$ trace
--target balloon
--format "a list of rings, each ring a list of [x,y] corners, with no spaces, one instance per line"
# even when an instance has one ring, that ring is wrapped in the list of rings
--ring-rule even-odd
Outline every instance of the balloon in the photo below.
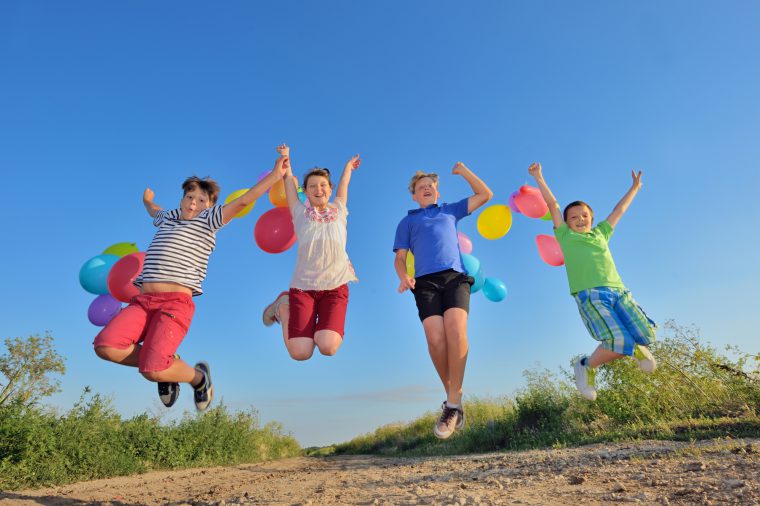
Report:
[[[504,299],[507,294],[507,289],[504,283],[497,278],[487,277],[484,282],[483,289],[484,296],[489,300],[494,302],[498,302]]]
[[[555,237],[547,235],[538,235],[536,238],[536,243],[538,248],[539,254],[543,261],[552,266],[560,266],[564,264],[564,257],[558,242]]]
[[[297,195],[299,199],[302,203],[306,203],[307,199],[307,197],[302,187],[299,186],[297,191]]]
[[[257,177],[257,181],[255,182],[259,183],[271,173],[271,170],[265,170]],[[263,193],[268,193],[269,189],[268,189]]]
[[[88,309],[88,320],[94,325],[103,327],[121,310],[121,302],[119,301],[109,294],[102,294],[104,295],[99,295],[93,300]]]
[[[414,256],[411,251],[407,251],[406,262],[406,271],[407,273],[410,277],[414,277],[415,273]]]
[[[473,276],[475,280],[475,282],[471,287],[471,293],[475,293],[482,289],[484,285],[485,279],[483,275],[482,271],[478,271],[475,276]]]
[[[515,203],[522,214],[532,218],[540,218],[546,214],[548,210],[548,207],[543,198],[539,189],[524,184],[519,190],[518,193],[515,197]]]
[[[470,254],[472,253],[472,243],[468,236],[462,232],[457,232],[458,241],[461,253]]]
[[[516,191],[510,195],[508,202],[508,204],[510,208],[513,213],[521,214],[521,213],[515,202],[515,198],[518,193],[520,192]]]
[[[249,190],[248,188],[244,188],[235,191],[228,196],[223,203],[227,204],[248,192]],[[232,218],[239,218],[243,217],[249,213],[253,209],[255,201],[246,206]]]
[[[104,294],[108,293],[107,279],[112,266],[119,260],[118,256],[111,254],[100,254],[88,260],[81,268],[79,274],[79,280],[81,285],[87,292],[98,295]]]
[[[254,237],[257,245],[266,252],[271,253],[280,253],[291,247],[296,241],[296,237],[290,212],[287,207],[277,207],[268,211],[260,216],[255,226],[254,233]]]
[[[474,277],[480,270],[480,261],[475,257],[469,254],[461,254],[463,264],[466,271],[469,275]]]
[[[547,221],[551,221],[552,219],[551,213],[552,212],[548,211],[547,212],[543,217],[542,215],[541,219]]]
[[[134,253],[139,251],[139,249],[135,243],[121,242],[123,243],[117,243],[110,246],[105,250],[104,249],[103,254],[108,254],[115,255],[119,257],[122,257],[128,254]]]
[[[512,222],[512,217],[510,208],[505,205],[497,205],[488,206],[478,217],[477,222],[477,227],[479,232],[484,238],[494,240],[504,236],[510,229]]]
[[[122,302],[129,302],[133,296],[139,295],[140,291],[133,283],[136,277],[142,272],[145,255],[144,251],[123,256],[113,267],[108,276],[108,290],[113,297]]]
[[[269,199],[272,204],[277,207],[287,207],[287,199],[285,191],[284,181],[280,179],[271,186],[269,193]]]

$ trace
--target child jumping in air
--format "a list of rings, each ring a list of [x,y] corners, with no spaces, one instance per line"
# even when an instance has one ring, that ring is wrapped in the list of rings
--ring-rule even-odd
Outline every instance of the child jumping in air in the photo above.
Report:
[[[103,328],[93,341],[95,352],[100,358],[127,366],[138,367],[140,373],[149,381],[158,382],[159,398],[166,407],[172,407],[179,395],[179,383],[188,383],[194,388],[194,402],[199,411],[205,410],[212,401],[213,391],[209,365],[202,361],[191,367],[175,354],[189,328],[194,312],[193,296],[201,295],[209,257],[215,247],[216,232],[247,206],[257,199],[284,174],[283,158],[276,161],[273,172],[238,198],[224,205],[216,205],[220,189],[216,182],[208,178],[189,177],[182,185],[183,195],[178,209],[164,210],[153,202],[154,193],[149,187],[144,191],[143,200],[146,209],[158,229],[145,255],[143,270],[134,283],[142,291]]]
[[[263,313],[263,325],[270,326],[275,322],[280,322],[285,345],[292,359],[303,361],[312,357],[315,345],[323,355],[333,356],[342,344],[349,293],[348,282],[357,281],[354,270],[346,252],[347,230],[347,204],[348,188],[352,174],[361,164],[359,154],[348,160],[338,183],[333,203],[329,202],[333,187],[328,169],[314,168],[305,175],[302,186],[308,200],[308,206],[299,201],[290,163],[289,147],[284,144],[277,148],[284,161],[286,195],[298,242],[297,260],[289,291],[280,293],[273,302],[266,307]]]
[[[438,174],[419,171],[413,176],[408,188],[419,208],[410,210],[397,227],[393,249],[395,253],[394,267],[400,281],[399,294],[409,289],[413,292],[426,338],[430,355],[445,390],[446,398],[442,406],[442,412],[434,427],[434,433],[438,438],[445,439],[464,426],[464,412],[462,406],[462,388],[468,350],[467,324],[471,289],[474,279],[466,274],[461,258],[457,234],[457,223],[490,200],[493,194],[486,184],[461,162],[456,162],[451,173],[462,176],[472,189],[474,194],[455,203],[438,205]],[[406,258],[409,251],[415,256],[415,278],[408,275],[406,267]]]
[[[554,226],[555,236],[563,252],[570,291],[577,303],[582,320],[592,337],[601,343],[591,355],[582,357],[574,363],[576,385],[582,395],[591,401],[596,400],[595,369],[601,365],[631,355],[643,371],[651,373],[656,369],[656,362],[648,347],[655,338],[656,325],[635,301],[623,283],[616,269],[608,244],[615,227],[640,189],[642,172],[632,172],[632,185],[605,220],[592,228],[594,215],[589,205],[581,201],[572,202],[560,213],[559,204],[543,178],[541,165],[533,162],[528,170],[535,179],[543,197],[549,208]]]

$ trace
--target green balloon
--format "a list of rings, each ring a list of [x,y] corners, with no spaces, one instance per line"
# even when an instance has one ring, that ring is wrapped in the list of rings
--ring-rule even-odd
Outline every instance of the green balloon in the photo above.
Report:
[[[110,246],[102,252],[105,254],[111,254],[120,257],[133,253],[139,252],[139,248],[137,247],[136,243],[130,243],[124,242],[122,243],[117,243]]]
[[[542,215],[541,219],[547,221],[551,221],[552,219],[551,213],[552,212],[548,211],[547,212],[543,217]]]

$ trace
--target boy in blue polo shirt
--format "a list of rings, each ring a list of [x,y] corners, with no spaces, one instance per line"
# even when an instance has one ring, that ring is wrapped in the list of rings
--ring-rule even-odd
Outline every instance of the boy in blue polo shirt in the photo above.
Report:
[[[410,289],[414,295],[420,319],[424,329],[431,358],[448,397],[442,406],[442,413],[435,425],[434,434],[444,440],[464,426],[464,413],[462,407],[462,386],[468,350],[467,330],[470,290],[474,280],[466,274],[462,263],[457,234],[457,223],[490,200],[493,194],[486,184],[461,162],[456,162],[451,174],[461,175],[471,187],[475,194],[452,204],[438,205],[438,174],[417,171],[408,186],[414,200],[420,207],[409,212],[398,225],[394,243],[395,260],[394,267],[400,280],[399,293]],[[406,256],[411,250],[415,260],[415,278],[409,276],[406,269]]]

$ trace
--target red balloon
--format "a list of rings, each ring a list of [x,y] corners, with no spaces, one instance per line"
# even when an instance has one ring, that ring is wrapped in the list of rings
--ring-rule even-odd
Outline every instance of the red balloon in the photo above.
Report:
[[[541,194],[539,189],[524,184],[519,190],[514,198],[514,202],[522,214],[532,218],[541,218],[549,211],[548,207]]]
[[[555,237],[547,235],[536,235],[536,242],[539,254],[543,261],[552,266],[560,266],[564,264],[564,256],[558,242]]]
[[[296,237],[290,211],[288,207],[277,207],[262,214],[255,225],[254,236],[256,243],[263,251],[274,254],[283,252],[290,248],[296,241]]]
[[[124,256],[114,264],[109,273],[107,283],[109,291],[113,297],[122,302],[129,302],[133,296],[140,295],[140,290],[132,284],[135,279],[142,271],[145,256],[145,252],[138,252]]]

